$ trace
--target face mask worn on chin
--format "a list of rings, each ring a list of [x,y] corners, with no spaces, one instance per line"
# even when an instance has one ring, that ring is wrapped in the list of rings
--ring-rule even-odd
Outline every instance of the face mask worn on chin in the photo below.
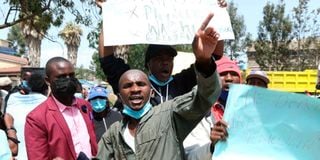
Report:
[[[124,105],[123,114],[128,115],[128,116],[138,120],[139,119],[141,119],[152,107],[151,103],[148,101],[141,109],[137,111],[132,109],[127,105]]]
[[[59,78],[52,83],[51,86],[52,91],[56,97],[57,96],[61,97],[68,96],[73,96],[76,92],[77,83],[77,79],[75,78],[70,78],[62,77],[64,78]]]
[[[99,113],[105,110],[106,108],[106,104],[107,100],[105,99],[93,99],[95,100],[90,100],[91,106],[92,104],[92,109],[97,113]]]
[[[149,74],[149,80],[150,80],[159,86],[164,86],[171,82],[173,79],[173,78],[171,75],[169,78],[166,82],[162,82],[157,79],[152,73],[150,76]]]

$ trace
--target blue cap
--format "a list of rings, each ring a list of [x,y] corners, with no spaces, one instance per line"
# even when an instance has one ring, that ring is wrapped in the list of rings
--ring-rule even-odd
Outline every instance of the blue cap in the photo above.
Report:
[[[96,87],[92,88],[89,92],[88,100],[94,99],[94,98],[98,97],[102,97],[107,98],[108,92],[105,88],[99,87]]]

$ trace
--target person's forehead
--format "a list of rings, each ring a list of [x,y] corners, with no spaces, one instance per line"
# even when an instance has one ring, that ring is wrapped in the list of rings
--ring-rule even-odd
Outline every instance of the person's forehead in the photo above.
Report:
[[[126,74],[123,79],[123,82],[143,82],[148,83],[148,80],[146,75],[139,72],[131,72],[133,73]]]
[[[230,71],[225,71],[220,73],[220,75],[225,75],[229,74],[238,76],[238,73],[236,71],[228,70]]]
[[[170,54],[170,53],[163,51],[160,52],[156,54],[156,55],[151,58],[151,59],[160,58],[173,58],[175,57]]]
[[[60,62],[53,63],[50,67],[51,67],[52,74],[53,73],[68,72],[73,72],[74,70],[73,65],[72,67],[71,63],[66,62],[62,61]]]
[[[247,80],[250,82],[258,82],[256,81],[261,82],[265,83],[264,80],[263,80],[260,78],[254,77],[252,77]]]

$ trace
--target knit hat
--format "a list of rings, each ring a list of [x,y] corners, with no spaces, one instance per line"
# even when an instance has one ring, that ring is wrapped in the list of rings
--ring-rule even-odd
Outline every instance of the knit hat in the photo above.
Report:
[[[248,79],[253,78],[257,78],[262,80],[267,84],[269,83],[269,79],[266,73],[266,72],[258,70],[252,70],[246,78],[246,81],[248,81]]]
[[[236,72],[240,78],[241,80],[241,72],[239,67],[236,62],[229,59],[229,58],[225,56],[224,55],[221,59],[216,61],[217,69],[217,70],[219,74],[224,72],[231,71]]]
[[[165,53],[173,57],[175,57],[177,55],[177,51],[172,47],[168,45],[162,45],[154,44],[150,44],[147,49],[145,56],[145,67],[148,68],[147,65],[147,64],[152,58],[162,54]]]

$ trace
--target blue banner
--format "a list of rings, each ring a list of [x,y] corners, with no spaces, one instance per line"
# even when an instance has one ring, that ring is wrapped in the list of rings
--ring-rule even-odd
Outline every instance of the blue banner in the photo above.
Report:
[[[241,160],[239,159],[251,160],[316,160],[320,159],[320,100],[300,94],[291,93],[268,90],[263,88],[244,85],[232,85],[230,91],[224,115],[224,119],[229,125],[228,130],[229,136],[225,142],[221,141],[216,144],[213,159],[222,160]]]

